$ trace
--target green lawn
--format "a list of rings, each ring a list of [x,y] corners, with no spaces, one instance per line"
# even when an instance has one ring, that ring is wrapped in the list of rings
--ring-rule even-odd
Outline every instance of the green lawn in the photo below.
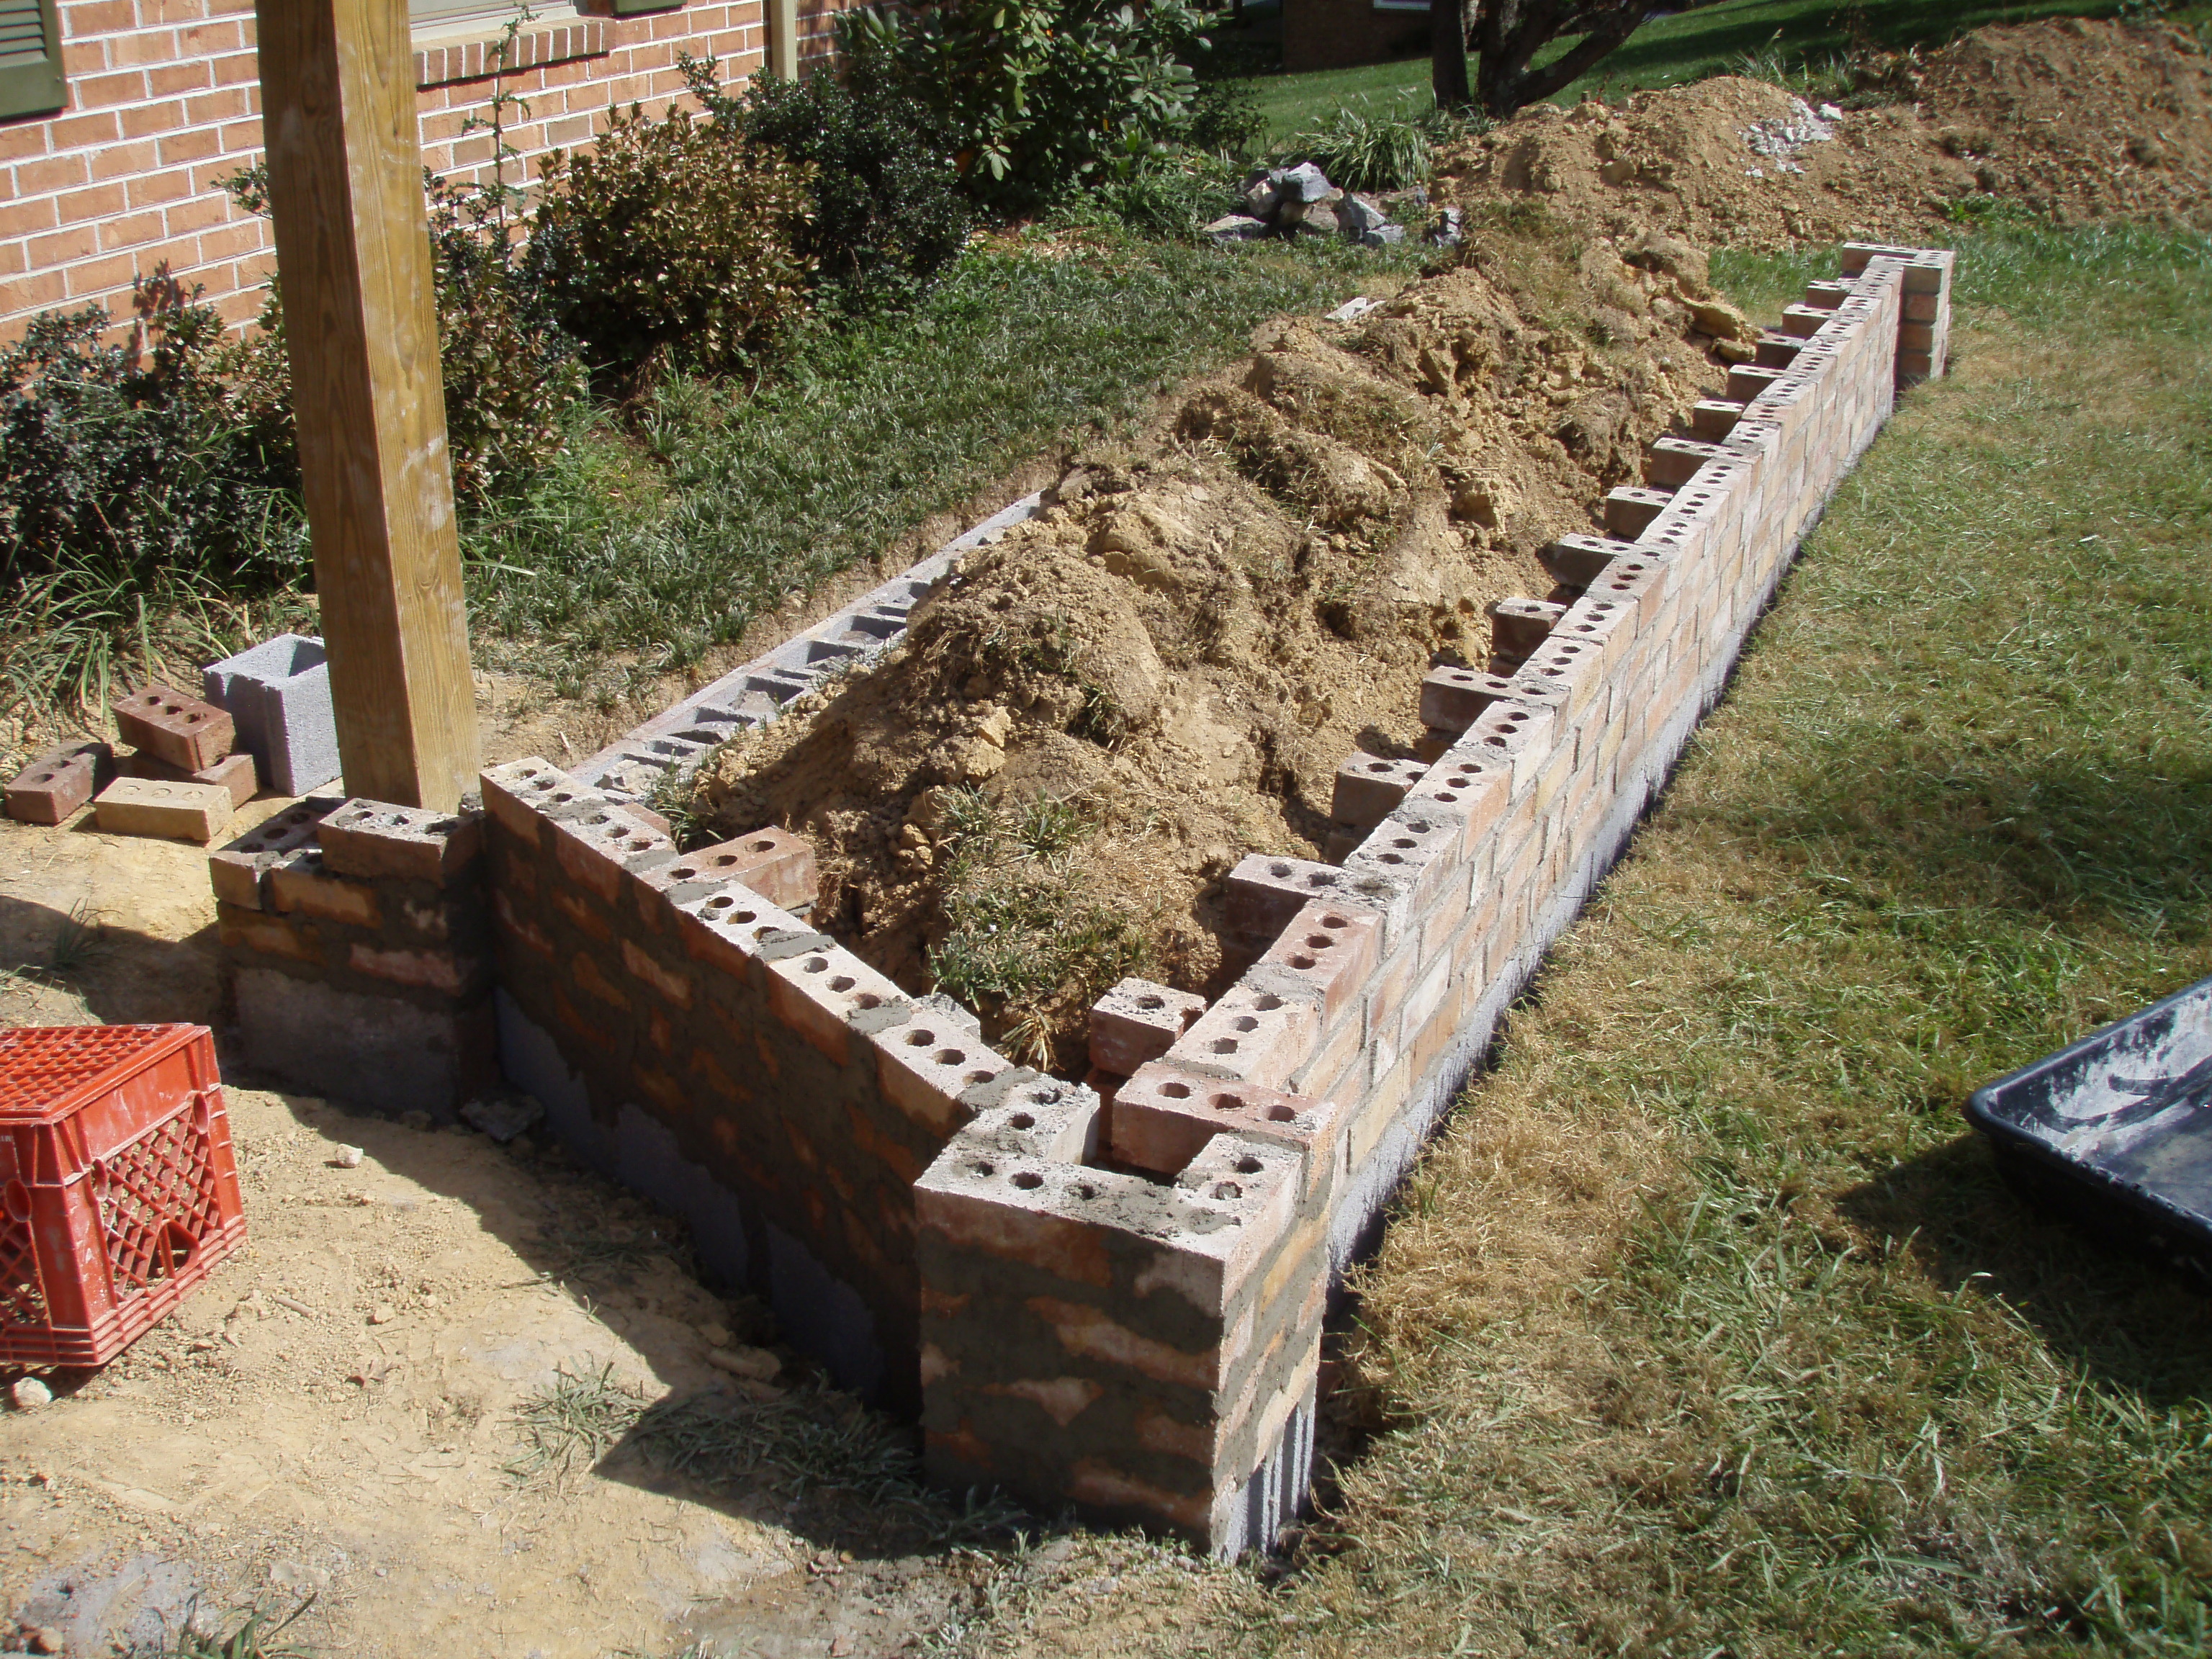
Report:
[[[1340,245],[1280,244],[1237,250],[1108,234],[1102,246],[1003,247],[974,252],[915,310],[842,329],[821,328],[758,386],[672,379],[622,418],[597,414],[519,500],[464,533],[479,651],[549,679],[562,696],[607,694],[608,653],[644,653],[647,672],[687,665],[708,647],[737,639],[758,610],[863,559],[1035,455],[1144,410],[1152,396],[1241,350],[1250,329],[1271,313],[1332,307],[1379,271],[1419,265],[1419,249],[1382,254]]]
[[[2030,1211],[2003,1186],[1960,1112],[1972,1088],[2212,971],[2212,243],[2087,232],[1976,239],[1963,250],[1957,376],[1914,393],[1838,496],[1658,811],[1510,1021],[1497,1070],[1474,1085],[1404,1192],[1362,1291],[1384,1431],[1346,1471],[1337,1516],[1285,1589],[1250,1589],[1207,1650],[1315,1655],[2190,1654],[2212,1646],[2212,1312],[2202,1293]],[[1824,263],[1717,256],[1716,282],[1768,314]]]
[[[1616,93],[1678,83],[1735,69],[1745,57],[1774,52],[1787,66],[1820,64],[1864,42],[1894,50],[1917,43],[1940,45],[1968,28],[2059,15],[2112,16],[2121,9],[2111,0],[2036,0],[2007,4],[1996,0],[1863,0],[1854,5],[1831,0],[1724,0],[1647,24],[1618,52],[1560,96],[1569,102],[1592,90]],[[1430,64],[1425,58],[1346,70],[1255,78],[1252,89],[1275,137],[1285,138],[1338,103],[1361,97],[1377,101],[1406,99],[1422,110],[1429,107]],[[2212,16],[2212,5],[2177,6],[2170,15],[2177,22]]]

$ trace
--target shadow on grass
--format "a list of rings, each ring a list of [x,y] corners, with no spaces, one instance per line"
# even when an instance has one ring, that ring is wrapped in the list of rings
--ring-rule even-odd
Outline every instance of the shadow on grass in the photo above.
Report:
[[[2052,1352],[2094,1378],[2135,1391],[2157,1409],[2200,1401],[2212,1366],[2212,1298],[2184,1276],[2029,1200],[2007,1182],[1985,1142],[1966,1132],[1838,1196],[1838,1210],[1875,1237],[1901,1241],[1934,1285],[1953,1295],[1978,1286],[1999,1297],[2037,1332]]]

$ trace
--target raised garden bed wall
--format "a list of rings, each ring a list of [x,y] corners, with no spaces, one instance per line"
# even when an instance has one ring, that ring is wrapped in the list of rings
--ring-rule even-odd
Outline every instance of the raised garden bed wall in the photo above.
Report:
[[[1081,1085],[1018,1068],[981,1042],[974,1016],[944,997],[913,998],[810,925],[811,849],[781,830],[685,854],[629,793],[705,744],[695,698],[641,740],[593,758],[594,785],[537,759],[487,770],[480,805],[444,817],[360,801],[307,803],[212,857],[233,1010],[250,1065],[346,1097],[448,1114],[483,1085],[495,1024],[499,1066],[578,1153],[685,1218],[708,1271],[766,1294],[792,1342],[821,1358],[841,1383],[922,1420],[930,1474],[950,1489],[1000,1486],[1037,1508],[1178,1534],[1218,1553],[1268,1544],[1308,1489],[1322,1312],[1328,1291],[1521,988],[1615,855],[1727,676],[1798,541],[1890,411],[1897,384],[1942,368],[1951,255],[1855,246],[1838,281],[1815,283],[1683,435],[1654,444],[1646,487],[1613,491],[1604,536],[1568,537],[1544,554],[1573,603],[1499,605],[1492,672],[1439,667],[1421,691],[1432,762],[1346,763],[1336,817],[1373,826],[1334,863],[1249,856],[1229,876],[1225,906],[1238,978],[1211,1006],[1164,988],[1126,982],[1093,1015],[1093,1073]],[[863,604],[875,627],[845,642],[863,653],[903,627],[905,605]]]
[[[1018,1142],[1007,1112],[989,1111],[960,1129],[919,1183],[925,1425],[930,1474],[946,1487],[1002,1485],[1045,1506],[1072,1500],[1101,1518],[1175,1531],[1218,1551],[1261,1542],[1307,1484],[1310,1443],[1300,1420],[1319,1365],[1318,1291],[1370,1231],[1426,1133],[1489,1044],[1497,1021],[1609,866],[1727,676],[1802,536],[1893,410],[1908,298],[1938,337],[1948,326],[1950,253],[1853,248],[1844,283],[1818,285],[1753,364],[1730,374],[1731,398],[1700,406],[1700,440],[1662,441],[1676,483],[1617,492],[1607,516],[1621,538],[1572,538],[1587,586],[1510,676],[1441,670],[1424,690],[1425,720],[1461,732],[1431,766],[1392,769],[1396,803],[1337,866],[1255,854],[1229,877],[1228,917],[1252,966],[1194,1023],[1163,1026],[1164,1051],[1125,1081],[1103,1072],[1104,1163],[1172,1180],[1174,1198],[1133,1221],[1126,1191],[1066,1151],[1084,1139],[1068,1127],[1047,1141]],[[1123,1038],[1133,987],[1122,989],[1114,1035]]]

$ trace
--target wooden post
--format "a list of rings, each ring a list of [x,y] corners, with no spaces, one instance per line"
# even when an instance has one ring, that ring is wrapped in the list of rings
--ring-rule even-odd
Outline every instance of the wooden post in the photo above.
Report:
[[[345,788],[350,794],[402,805],[450,811],[475,781],[478,756],[463,586],[453,511],[406,0],[258,0],[257,19],[264,133],[301,461]]]
[[[797,28],[797,0],[764,0],[767,45],[767,64],[769,73],[778,78],[794,82],[799,78],[799,52]]]

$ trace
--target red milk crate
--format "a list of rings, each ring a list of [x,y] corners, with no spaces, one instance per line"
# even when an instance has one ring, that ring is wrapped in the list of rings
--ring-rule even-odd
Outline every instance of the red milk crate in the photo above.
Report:
[[[0,1364],[86,1367],[104,1364],[167,1315],[246,1235],[221,1082],[209,1030],[191,1024],[158,1024],[0,1030]]]

